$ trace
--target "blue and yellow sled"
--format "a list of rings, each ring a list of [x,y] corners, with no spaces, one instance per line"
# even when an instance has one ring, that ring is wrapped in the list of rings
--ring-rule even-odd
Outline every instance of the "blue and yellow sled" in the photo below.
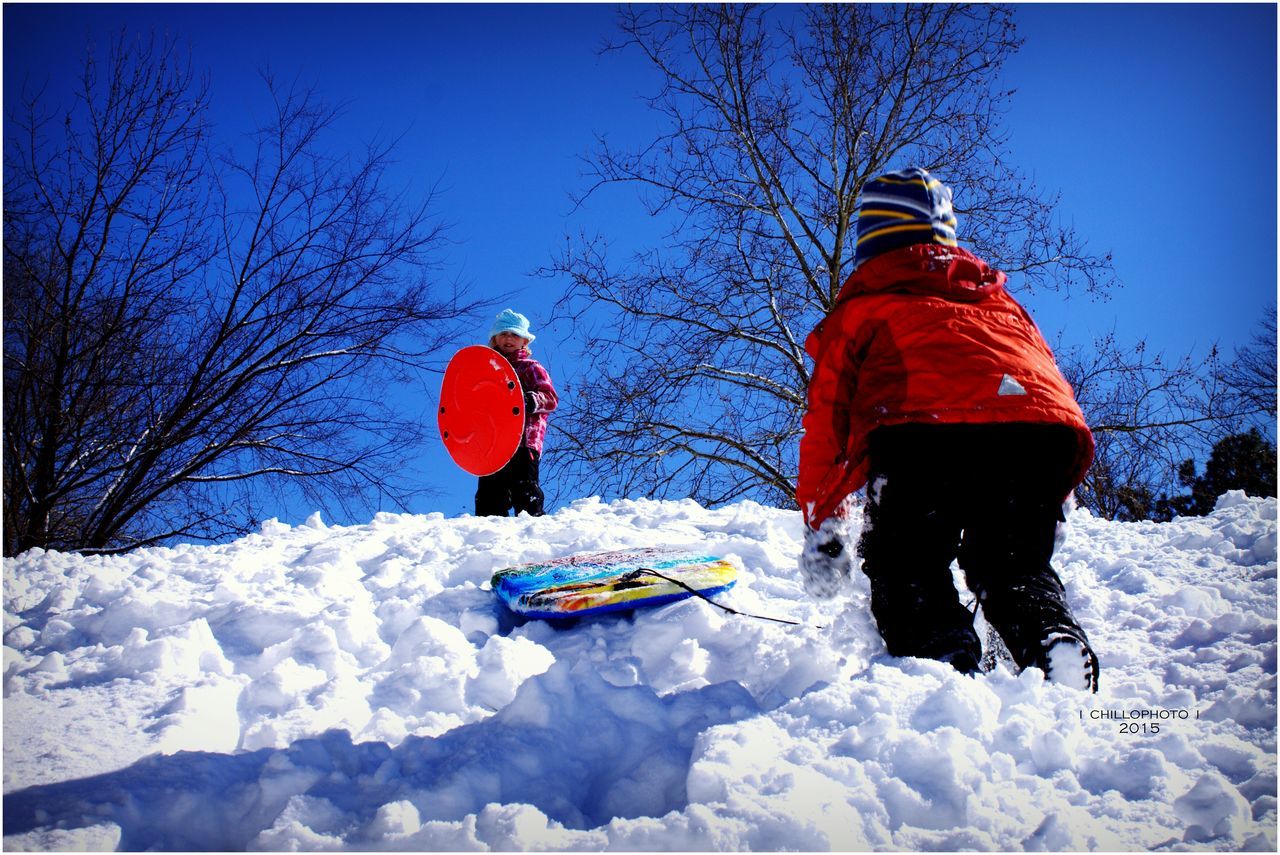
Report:
[[[530,618],[552,619],[585,616],[661,605],[697,595],[709,597],[729,589],[736,581],[738,569],[735,563],[727,559],[686,548],[644,548],[609,552],[573,555],[542,562],[518,565],[497,571],[491,579],[492,589],[512,611]]]

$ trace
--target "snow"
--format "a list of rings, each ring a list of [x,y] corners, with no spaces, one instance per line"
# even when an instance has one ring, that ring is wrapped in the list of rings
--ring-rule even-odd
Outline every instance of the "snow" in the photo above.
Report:
[[[1056,561],[1073,604],[1101,659],[1101,691],[1096,696],[1044,681],[1038,671],[963,676],[936,662],[888,657],[869,617],[866,580],[857,572],[851,595],[821,604],[804,596],[795,567],[801,544],[800,514],[745,502],[710,511],[690,502],[582,499],[546,517],[507,519],[380,514],[365,526],[330,527],[316,514],[296,528],[270,520],[259,533],[226,545],[146,549],[114,558],[33,551],[4,563],[4,847],[8,850],[888,850],[1276,850],[1276,502],[1228,494],[1209,517],[1122,525],[1075,512]],[[654,545],[695,545],[739,560],[744,570],[736,587],[718,599],[740,611],[799,621],[799,627],[724,613],[698,600],[567,624],[520,620],[498,607],[487,582],[497,568],[575,553]]]

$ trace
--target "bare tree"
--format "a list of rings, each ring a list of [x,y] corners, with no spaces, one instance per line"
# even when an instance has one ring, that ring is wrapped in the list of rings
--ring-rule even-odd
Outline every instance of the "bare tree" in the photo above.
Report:
[[[1235,399],[1235,409],[1248,416],[1274,440],[1277,409],[1277,332],[1276,315],[1273,311],[1258,322],[1255,332],[1248,343],[1235,351],[1235,359],[1222,368],[1221,380],[1230,390]]]
[[[450,324],[468,309],[427,281],[432,252],[442,241],[441,226],[427,214],[431,199],[415,202],[388,195],[383,184],[390,148],[376,145],[349,161],[326,152],[325,135],[337,116],[308,92],[282,91],[267,81],[275,108],[243,159],[212,155],[206,92],[172,44],[131,42],[122,34],[102,66],[90,57],[73,107],[56,113],[43,93],[26,98],[22,114],[10,119],[5,168],[4,229],[4,552],[9,555],[33,547],[107,551],[179,537],[212,538],[244,531],[254,523],[254,496],[291,485],[313,498],[364,504],[379,496],[402,501],[412,488],[395,478],[420,431],[388,406],[384,387],[451,335]]]
[[[1085,253],[1077,236],[1054,219],[1055,201],[1008,164],[1000,116],[1011,93],[1001,87],[1000,68],[1019,46],[1010,10],[996,6],[858,4],[771,7],[751,4],[646,6],[622,11],[623,48],[641,52],[657,71],[662,87],[649,101],[667,128],[640,152],[621,152],[602,139],[590,164],[591,194],[616,183],[642,189],[652,214],[672,225],[665,244],[617,261],[602,238],[583,238],[546,271],[571,282],[560,308],[582,340],[591,375],[570,390],[557,425],[568,437],[551,465],[564,480],[603,493],[692,496],[709,505],[745,496],[784,505],[794,502],[797,446],[810,369],[802,346],[807,332],[829,311],[851,267],[857,200],[866,181],[888,170],[919,164],[952,184],[964,242],[1027,288],[1110,288],[1110,260]]]
[[[1225,365],[1216,346],[1203,356],[1190,352],[1172,360],[1150,349],[1145,341],[1123,346],[1112,333],[1098,338],[1086,347],[1076,347],[1061,353],[1061,364],[1096,438],[1094,464],[1076,494],[1081,504],[1107,519],[1149,519],[1160,501],[1177,491],[1181,483],[1179,473],[1189,460],[1203,458],[1220,439],[1240,432],[1263,416],[1272,422],[1275,414],[1274,319],[1263,322],[1263,329],[1233,362]]]

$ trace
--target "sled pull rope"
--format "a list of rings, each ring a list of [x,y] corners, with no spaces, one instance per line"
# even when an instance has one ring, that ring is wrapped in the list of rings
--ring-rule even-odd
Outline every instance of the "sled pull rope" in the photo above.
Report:
[[[792,620],[753,614],[740,611],[716,602],[699,591],[677,579],[672,578],[649,568],[641,567],[627,576],[651,575],[673,584],[685,590],[716,607],[725,611],[736,615],[797,626],[805,626],[801,622]],[[823,627],[813,627],[819,629]]]

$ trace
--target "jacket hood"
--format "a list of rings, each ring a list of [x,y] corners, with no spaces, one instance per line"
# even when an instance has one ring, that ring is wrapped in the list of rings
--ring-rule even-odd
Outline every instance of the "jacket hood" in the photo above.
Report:
[[[523,361],[530,360],[532,357],[531,351],[527,348],[522,348],[508,355],[500,350],[497,352],[504,357],[509,362],[513,364]]]
[[[858,295],[891,292],[925,296],[937,296],[961,302],[975,302],[1003,289],[1007,277],[1004,273],[991,267],[978,257],[961,248],[927,244],[916,244],[880,255],[863,263],[846,280],[837,299],[837,304]]]

